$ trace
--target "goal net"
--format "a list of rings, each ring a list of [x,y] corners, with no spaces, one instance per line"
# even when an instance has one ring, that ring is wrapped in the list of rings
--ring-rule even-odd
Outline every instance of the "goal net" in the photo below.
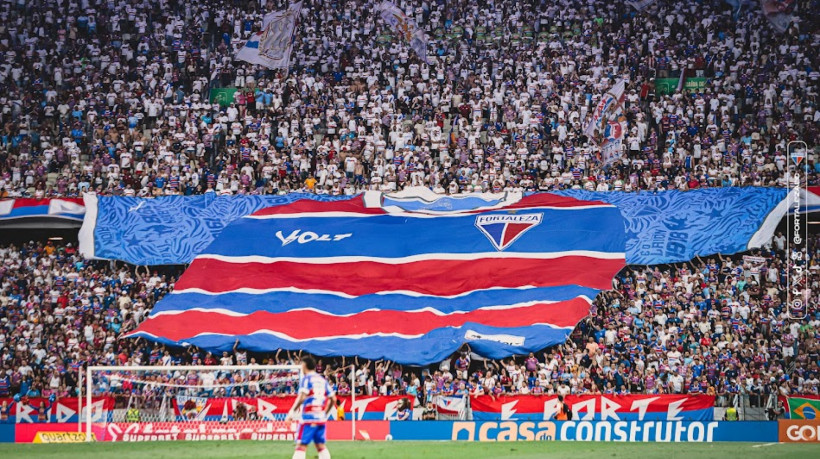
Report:
[[[89,414],[85,418],[85,430],[88,440],[107,441],[235,440],[243,439],[262,440],[294,440],[297,426],[295,422],[284,421],[296,397],[300,378],[300,367],[292,365],[253,365],[249,366],[145,366],[89,367],[86,372],[85,403]]]

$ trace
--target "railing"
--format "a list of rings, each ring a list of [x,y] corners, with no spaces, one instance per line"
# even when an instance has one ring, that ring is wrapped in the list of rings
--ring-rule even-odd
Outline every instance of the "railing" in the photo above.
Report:
[[[739,420],[744,421],[760,421],[775,420],[783,415],[778,414],[778,402],[776,394],[744,394],[728,394],[716,397],[715,412],[715,420],[722,420],[726,411],[730,406],[737,410]]]

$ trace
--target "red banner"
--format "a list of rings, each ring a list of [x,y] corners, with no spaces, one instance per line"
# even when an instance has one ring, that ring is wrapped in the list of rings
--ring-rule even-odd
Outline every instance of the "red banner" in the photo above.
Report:
[[[701,421],[714,419],[714,408],[715,397],[703,395],[567,395],[564,402],[569,405],[573,413],[573,420],[672,420]],[[485,395],[469,397],[474,420],[546,420],[553,419],[559,408],[557,396],[520,395],[496,397]]]
[[[227,418],[232,419],[236,406],[240,403],[244,404],[249,418],[263,420],[280,420],[284,418],[297,397],[290,395],[277,397],[237,398],[173,397],[174,414],[190,421],[217,421]],[[19,403],[10,398],[0,398],[0,407],[4,402],[6,407],[0,411],[1,422],[24,423],[70,423],[79,421],[79,400],[75,397],[60,398],[51,404],[46,398],[23,398]],[[400,396],[358,396],[354,404],[350,396],[339,397],[347,419],[351,419],[351,412],[356,411],[358,420],[396,420],[396,412],[399,401],[406,397]],[[110,397],[93,397],[92,402],[92,421],[104,421],[104,416],[114,408],[114,399]],[[407,396],[408,400],[413,407],[415,397]],[[186,401],[190,409],[185,409]]]
[[[73,423],[52,423],[32,424],[28,423],[15,425],[15,436],[14,441],[17,443],[32,443],[37,433],[42,432],[80,432],[82,426],[75,422]]]
[[[278,397],[236,398],[176,397],[173,402],[176,415],[192,420],[206,421],[232,418],[236,408],[240,403],[244,405],[249,418],[265,420],[283,419],[296,400],[295,396],[290,395]],[[396,419],[396,413],[398,402],[405,396],[363,396],[357,397],[354,403],[351,397],[342,395],[339,399],[344,410],[346,419],[350,419],[353,411],[357,412],[357,419],[364,420],[389,420]],[[412,407],[414,402],[414,396],[407,397]]]

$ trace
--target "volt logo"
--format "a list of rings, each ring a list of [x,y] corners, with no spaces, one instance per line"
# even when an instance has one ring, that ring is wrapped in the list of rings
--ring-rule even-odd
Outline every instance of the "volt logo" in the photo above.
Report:
[[[309,231],[302,232],[300,229],[292,231],[286,238],[281,231],[277,231],[275,234],[277,238],[281,241],[283,247],[295,241],[301,244],[317,241],[324,242],[332,242],[339,241],[352,236],[352,233],[336,234],[333,235],[329,234],[319,234]]]

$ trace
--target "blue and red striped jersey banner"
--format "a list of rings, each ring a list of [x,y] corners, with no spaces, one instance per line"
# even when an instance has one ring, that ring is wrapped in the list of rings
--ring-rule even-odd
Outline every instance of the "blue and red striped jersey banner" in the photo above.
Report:
[[[229,350],[238,338],[242,347],[256,352],[299,348],[320,356],[350,355],[421,365],[443,360],[467,341],[474,351],[491,359],[526,353],[563,342],[577,323],[588,314],[590,304],[600,290],[610,289],[613,276],[625,266],[624,221],[615,205],[539,193],[504,207],[456,212],[413,212],[365,205],[362,196],[335,202],[298,201],[292,204],[262,209],[229,225],[203,253],[197,256],[175,285],[175,291],[162,299],[135,332],[129,334],[171,344],[189,344],[216,351]]]

